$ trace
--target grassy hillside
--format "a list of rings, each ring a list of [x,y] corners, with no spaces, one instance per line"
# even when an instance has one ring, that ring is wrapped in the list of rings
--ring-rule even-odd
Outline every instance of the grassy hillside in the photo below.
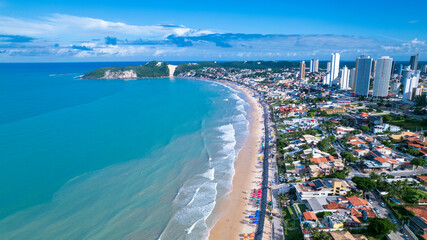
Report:
[[[144,65],[137,66],[117,67],[108,67],[100,68],[96,70],[84,74],[83,78],[90,79],[96,79],[103,78],[105,74],[105,72],[109,70],[112,72],[120,72],[132,70],[136,71],[137,77],[143,78],[141,77],[161,77],[168,76],[169,74],[169,70],[167,66],[169,64],[165,63],[161,63],[158,67],[158,62],[156,61],[152,61]]]

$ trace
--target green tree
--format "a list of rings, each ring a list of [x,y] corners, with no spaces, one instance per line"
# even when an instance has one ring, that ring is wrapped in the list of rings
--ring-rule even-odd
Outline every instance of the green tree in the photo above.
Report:
[[[410,202],[414,203],[418,203],[421,200],[427,199],[427,193],[421,190],[416,189],[412,188],[408,188],[406,192],[405,199]]]
[[[391,232],[392,231],[396,231],[396,225],[393,224],[389,219],[385,218],[369,218],[368,231],[370,233],[380,239]]]
[[[423,107],[427,106],[427,100],[426,96],[416,96],[414,100],[416,104],[417,107]]]
[[[356,157],[354,155],[347,151],[342,151],[341,153],[341,157],[345,159],[345,160],[350,162],[354,162],[356,161]]]
[[[369,131],[369,127],[365,126],[361,125],[363,126],[360,126],[360,130],[362,130],[364,132],[368,132]]]
[[[411,164],[417,167],[414,169],[416,169],[420,166],[425,166],[427,165],[427,161],[426,159],[418,158],[413,158],[415,159],[411,160]]]
[[[357,177],[353,177],[352,180],[355,184],[356,182],[356,187],[361,190],[365,193],[374,189],[375,187],[376,189],[376,182],[368,177],[361,177],[355,176]]]
[[[406,152],[407,153],[413,156],[418,156],[419,155],[419,151],[415,149],[407,149]]]
[[[331,236],[327,233],[324,231],[313,231],[312,235],[315,240],[330,240],[331,238]]]

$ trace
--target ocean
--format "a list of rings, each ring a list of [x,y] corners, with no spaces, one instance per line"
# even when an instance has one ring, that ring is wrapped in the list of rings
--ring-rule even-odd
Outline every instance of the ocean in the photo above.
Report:
[[[42,63],[0,64],[0,239],[194,239],[205,239],[214,222],[206,221],[213,211],[216,201],[231,190],[234,160],[248,135],[248,127],[250,106],[246,103],[244,94],[229,87],[215,82],[179,78],[145,79],[128,81],[116,80],[92,80],[75,78],[88,71],[107,66],[124,66],[142,63]]]

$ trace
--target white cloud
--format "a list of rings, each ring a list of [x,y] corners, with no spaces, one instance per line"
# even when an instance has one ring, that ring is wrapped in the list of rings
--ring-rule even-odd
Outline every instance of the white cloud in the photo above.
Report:
[[[8,17],[0,17],[0,33],[6,34],[23,35],[38,37],[65,37],[69,39],[84,36],[99,37],[111,36],[120,37],[139,36],[148,39],[162,39],[172,34],[179,36],[197,36],[210,33],[210,31],[193,29],[187,27],[181,26],[142,25],[131,25],[121,22],[115,22],[99,19],[87,17],[82,17],[63,14],[55,14],[51,16],[38,19],[19,19]]]
[[[409,21],[409,23],[414,24],[414,23],[418,23],[420,21],[416,20],[413,20]]]
[[[224,34],[216,33],[203,29],[195,29],[180,25],[134,25],[94,18],[74,16],[61,14],[55,14],[48,17],[33,19],[20,19],[0,16],[0,34],[9,35],[15,35],[15,42],[9,41],[2,41],[0,36],[0,43],[4,50],[0,51],[0,61],[6,61],[7,57],[23,57],[52,58],[61,57],[66,59],[70,57],[83,58],[90,58],[102,60],[105,56],[124,60],[129,58],[150,60],[158,58],[189,60],[213,60],[217,58],[228,60],[288,59],[295,60],[313,58],[330,59],[330,52],[341,52],[344,59],[352,59],[361,54],[367,54],[374,57],[385,55],[405,57],[418,51],[422,56],[427,55],[427,43],[416,38],[410,41],[390,40],[378,40],[374,38],[365,38],[357,36],[331,35],[289,35],[273,34],[269,35],[255,34],[236,34],[230,33]],[[105,40],[107,36],[111,37],[107,45]]]

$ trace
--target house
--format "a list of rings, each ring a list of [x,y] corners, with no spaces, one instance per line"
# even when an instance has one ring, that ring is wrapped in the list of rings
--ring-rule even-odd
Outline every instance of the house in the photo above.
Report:
[[[303,135],[303,137],[305,141],[307,144],[311,144],[316,145],[320,140],[321,142],[321,139],[315,136],[309,135]]]
[[[346,180],[334,179],[316,179],[316,180],[303,183],[298,183],[300,184],[295,185],[296,193],[297,197],[301,200],[305,200],[310,199],[316,197],[328,196],[341,195],[345,195],[348,190],[350,190],[350,184]]]
[[[382,154],[387,155],[391,155],[392,151],[390,148],[386,147],[381,145],[382,146],[378,146],[374,147],[375,150]]]
[[[355,130],[355,129],[350,127],[346,127],[340,126],[341,127],[337,127],[336,132],[339,135],[345,135]]]
[[[365,156],[369,154],[370,152],[370,150],[368,149],[354,149],[353,151],[355,156],[356,155],[358,157]]]
[[[351,234],[350,232],[346,231],[332,231],[328,233],[331,235],[332,240],[367,240],[367,239],[364,235],[358,234]]]
[[[426,239],[427,235],[427,219],[426,219],[423,217],[414,216],[409,219],[409,227],[416,233],[422,236]]]

